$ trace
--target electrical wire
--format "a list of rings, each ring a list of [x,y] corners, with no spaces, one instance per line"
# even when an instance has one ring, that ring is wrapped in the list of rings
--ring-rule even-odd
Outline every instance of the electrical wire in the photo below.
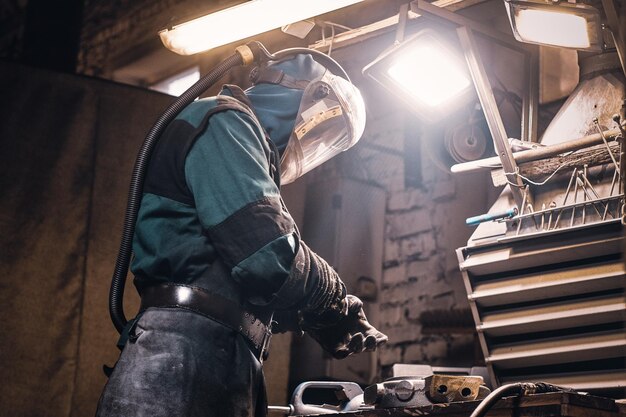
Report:
[[[552,392],[570,392],[574,391],[570,388],[561,387],[543,382],[538,382],[536,383],[515,383],[503,385],[492,392],[482,401],[472,413],[469,417],[484,417],[487,412],[501,399],[507,396],[524,396],[528,395]]]

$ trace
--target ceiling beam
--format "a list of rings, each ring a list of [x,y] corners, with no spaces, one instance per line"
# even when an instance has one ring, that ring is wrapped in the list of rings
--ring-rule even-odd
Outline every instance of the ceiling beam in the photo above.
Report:
[[[399,14],[391,17],[357,28],[340,33],[332,38],[328,38],[318,41],[308,47],[310,48],[324,52],[328,50],[331,45],[333,49],[337,49],[355,44],[376,37],[386,34],[395,30],[399,20]],[[432,2],[432,5],[444,8],[450,11],[455,11],[488,1],[489,0],[437,0]],[[408,20],[409,23],[419,17],[420,15],[409,11]]]

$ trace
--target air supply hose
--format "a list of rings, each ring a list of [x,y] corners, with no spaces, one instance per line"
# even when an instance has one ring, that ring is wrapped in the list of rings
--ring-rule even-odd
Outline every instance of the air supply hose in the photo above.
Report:
[[[117,331],[121,334],[127,322],[123,309],[123,299],[126,276],[129,267],[132,248],[132,244],[138,212],[142,196],[144,178],[151,153],[159,137],[170,122],[187,106],[223,76],[231,69],[244,64],[244,60],[240,52],[236,52],[221,62],[210,72],[193,85],[176,99],[157,120],[147,135],[137,155],[131,179],[121,241],[110,288],[109,305],[110,316]]]
[[[535,394],[553,392],[572,392],[571,388],[562,387],[542,382],[538,382],[536,383],[513,383],[501,386],[489,394],[477,407],[472,413],[470,417],[484,417],[487,412],[491,409],[494,404],[504,397],[509,396],[517,395],[521,396]]]
[[[136,158],[130,184],[121,240],[110,289],[109,298],[109,312],[116,330],[121,334],[128,322],[123,311],[123,299],[126,277],[129,267],[132,250],[132,244],[138,212],[142,197],[144,179],[150,157],[155,145],[165,128],[181,111],[234,67],[242,65],[248,65],[254,62],[259,63],[284,59],[297,54],[310,54],[317,61],[337,75],[344,77],[349,81],[348,75],[339,64],[330,57],[320,52],[306,48],[290,48],[271,54],[267,50],[261,43],[254,41],[244,46],[238,47],[235,53],[222,61],[212,70],[179,96],[164,112],[157,120],[145,138]]]

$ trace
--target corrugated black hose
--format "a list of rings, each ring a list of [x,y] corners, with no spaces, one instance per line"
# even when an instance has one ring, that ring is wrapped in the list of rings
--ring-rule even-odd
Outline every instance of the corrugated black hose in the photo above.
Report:
[[[110,288],[109,305],[110,316],[117,331],[121,334],[127,323],[123,308],[123,299],[126,276],[128,271],[132,249],[132,244],[138,212],[142,196],[144,178],[151,153],[162,132],[167,126],[181,111],[234,67],[243,65],[242,55],[237,52],[221,62],[210,72],[189,88],[170,105],[158,119],[147,135],[137,155],[131,179],[121,241]]]
[[[492,407],[497,402],[504,397],[517,395],[521,396],[535,394],[553,392],[572,392],[571,388],[562,387],[542,382],[538,382],[536,383],[513,383],[501,386],[489,394],[477,407],[473,412],[470,417],[483,417]]]

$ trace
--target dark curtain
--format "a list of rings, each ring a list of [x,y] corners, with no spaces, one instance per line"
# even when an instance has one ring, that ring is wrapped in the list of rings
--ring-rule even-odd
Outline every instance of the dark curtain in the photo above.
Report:
[[[56,73],[0,62],[0,382],[0,416],[89,416],[94,414],[98,397],[105,382],[102,365],[115,363],[118,352],[115,347],[116,333],[108,317],[107,295],[120,237],[130,175],[136,152],[148,129],[172,98],[165,95],[95,79]],[[131,317],[136,310],[137,301],[133,288],[128,289],[126,299],[126,313]]]

